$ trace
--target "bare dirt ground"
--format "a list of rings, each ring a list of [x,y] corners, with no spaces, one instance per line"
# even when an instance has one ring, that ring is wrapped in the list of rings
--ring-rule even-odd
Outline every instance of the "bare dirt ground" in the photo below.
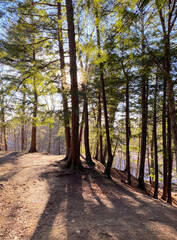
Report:
[[[88,168],[83,172],[64,170],[61,167],[62,163],[56,164],[56,161],[62,160],[62,156],[55,156],[39,153],[31,154],[27,154],[11,152],[0,152],[0,239],[4,240],[8,240],[12,239],[17,240],[74,240],[108,240],[106,239],[121,240],[150,240],[148,239],[170,240],[177,239],[177,208],[166,203],[160,200],[154,199],[137,191],[134,187],[128,187],[119,171],[113,171],[113,180],[105,179],[102,174],[103,168],[102,164],[97,163],[95,168]]]

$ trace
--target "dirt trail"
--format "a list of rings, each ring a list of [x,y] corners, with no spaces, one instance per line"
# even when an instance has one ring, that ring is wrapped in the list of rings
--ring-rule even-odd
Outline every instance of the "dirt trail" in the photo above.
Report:
[[[8,153],[0,152],[0,239],[5,240],[23,240],[77,240],[105,240],[109,239],[132,240],[142,240],[150,239],[169,240],[177,239],[177,208],[175,207],[137,192],[133,188],[129,188],[116,177],[111,181],[103,177],[102,172],[102,167],[99,163],[95,169],[88,169],[83,172],[73,172],[61,169],[61,164],[57,165],[56,161],[62,160],[62,156],[55,156],[38,153],[32,154],[26,154],[10,152]]]

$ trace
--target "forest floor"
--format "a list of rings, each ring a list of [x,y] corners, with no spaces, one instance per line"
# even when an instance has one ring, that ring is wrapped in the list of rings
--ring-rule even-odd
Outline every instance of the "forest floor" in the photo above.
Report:
[[[55,156],[42,153],[29,154],[10,152],[0,152],[0,239],[4,240],[8,240],[12,239],[17,240],[83,240],[120,240],[148,240],[150,239],[169,240],[177,239],[177,207],[170,205],[159,199],[154,199],[136,188],[137,181],[132,176],[133,187],[129,187],[126,183],[126,178],[125,173],[117,170],[112,170],[112,181],[103,176],[104,167],[98,162],[95,167],[90,168],[83,162],[86,171],[81,172],[62,169],[62,160],[63,156]],[[148,191],[152,190],[148,184]]]

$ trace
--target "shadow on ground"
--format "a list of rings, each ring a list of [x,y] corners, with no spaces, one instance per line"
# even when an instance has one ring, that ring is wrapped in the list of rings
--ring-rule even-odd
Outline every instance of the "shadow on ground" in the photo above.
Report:
[[[82,240],[119,239],[137,239],[135,240],[157,239],[161,240],[165,239],[177,239],[177,208],[173,207],[144,195],[136,193],[115,181],[106,179],[99,173],[94,170],[86,169],[84,173],[80,172],[63,171],[59,166],[59,171],[44,173],[40,177],[48,181],[50,196],[48,202],[39,220],[35,231],[30,240],[37,240],[41,239],[45,240],[54,239]]]
[[[14,152],[5,152],[7,153],[3,152],[0,152],[0,165],[7,164],[7,163],[11,163],[15,165],[17,161],[20,156],[24,155],[24,153]]]
[[[16,167],[19,157],[23,155],[25,153],[11,152],[0,152],[0,169],[3,168],[3,171],[0,170],[0,181],[7,181],[11,178],[16,174],[20,171],[16,168],[13,167]],[[12,164],[12,166],[10,167],[6,167],[7,165],[5,164]]]

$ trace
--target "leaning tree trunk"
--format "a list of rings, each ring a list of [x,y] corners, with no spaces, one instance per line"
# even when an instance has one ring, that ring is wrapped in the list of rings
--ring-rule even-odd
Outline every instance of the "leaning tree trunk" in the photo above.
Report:
[[[69,115],[68,106],[68,101],[66,93],[66,80],[65,65],[64,52],[63,41],[62,24],[61,25],[62,18],[61,7],[61,3],[59,0],[57,3],[58,17],[59,23],[60,21],[58,28],[58,38],[59,46],[60,64],[61,70],[62,88],[63,107],[64,115],[64,122],[65,132],[66,150],[66,155],[65,159],[68,159],[70,151],[70,140],[71,142],[70,129]]]
[[[73,11],[72,0],[66,0],[67,21],[68,25],[68,30],[69,46],[70,66],[71,89],[71,93],[72,111],[72,125],[71,146],[71,151],[70,156],[67,163],[67,167],[75,168],[75,166],[79,167],[81,169],[82,167],[79,154],[80,153],[79,148],[80,150],[79,139],[79,107],[78,90],[77,75],[76,54],[75,32],[74,23],[74,15]]]

